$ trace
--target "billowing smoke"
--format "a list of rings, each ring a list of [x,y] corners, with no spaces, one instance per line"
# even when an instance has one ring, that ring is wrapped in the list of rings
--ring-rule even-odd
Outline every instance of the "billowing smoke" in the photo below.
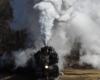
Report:
[[[27,61],[28,63],[29,59],[34,57],[33,54],[37,51],[33,49],[27,49],[25,50],[21,50],[12,52],[13,56],[15,60],[15,65],[16,63],[15,69],[19,67],[26,67],[27,65]],[[33,63],[33,67],[35,67],[35,65],[34,60]],[[33,60],[35,59],[31,59]]]
[[[44,1],[46,2],[41,2],[36,4],[34,7],[36,10],[39,10],[39,22],[41,33],[41,37],[45,45],[47,45],[47,44],[50,39],[52,35],[51,31],[53,26],[55,26],[53,24],[54,20],[59,18],[60,17],[58,13],[55,9],[51,2],[48,2]]]
[[[54,24],[54,27],[52,31],[52,38],[50,35],[51,39],[49,42],[49,45],[52,45],[56,50],[59,54],[60,59],[59,63],[60,67],[61,70],[64,61],[63,58],[66,54],[70,54],[70,51],[74,42],[76,38],[79,38],[81,40],[77,40],[81,43],[80,55],[81,54],[79,63],[81,64],[85,62],[85,63],[92,64],[94,68],[99,68],[99,63],[98,65],[99,60],[99,56],[100,56],[99,52],[100,44],[100,39],[99,39],[100,34],[99,23],[100,25],[99,18],[100,18],[99,11],[100,6],[99,5],[100,1],[98,0],[64,0],[42,0],[42,1],[35,5],[36,9],[40,10],[39,11],[39,21],[42,31],[46,36],[46,30],[49,31],[45,26],[47,22],[47,21],[44,21],[48,19],[46,18],[48,14],[49,17],[50,16],[56,12],[60,15],[59,16],[58,18],[52,17],[56,20],[52,20]],[[52,14],[51,13],[47,6],[43,6],[46,5],[48,5],[50,3],[53,5],[49,7],[55,8],[53,9],[52,10]],[[44,40],[47,41],[46,37],[43,37]],[[48,22],[49,22],[50,18],[48,18],[49,19]],[[44,29],[44,30],[42,29],[43,27]],[[92,59],[93,57],[94,61]],[[53,11],[54,9],[55,11]],[[41,18],[42,16],[42,20]],[[51,27],[52,29],[52,26]]]
[[[65,64],[64,56],[71,53],[70,52],[70,51],[74,42],[75,42],[76,37],[80,39],[78,40],[81,44],[80,54],[81,54],[79,63],[81,64],[85,62],[86,63],[93,65],[94,68],[96,68],[100,69],[99,61],[100,55],[100,26],[99,28],[100,22],[100,10],[99,12],[100,6],[100,0],[9,0],[14,10],[13,13],[13,17],[14,17],[13,21],[9,22],[10,28],[14,30],[22,30],[26,29],[27,34],[28,34],[25,44],[26,47],[34,47],[34,46],[39,50],[41,46],[48,45],[53,46],[57,52],[59,56],[59,65],[60,69],[63,69],[63,64]],[[34,50],[32,49],[28,49],[23,51],[20,50],[16,52],[13,52],[13,56],[14,55],[17,67],[20,66],[25,66],[26,62],[30,57],[30,55],[34,54]],[[22,59],[18,59],[21,57],[23,57]]]

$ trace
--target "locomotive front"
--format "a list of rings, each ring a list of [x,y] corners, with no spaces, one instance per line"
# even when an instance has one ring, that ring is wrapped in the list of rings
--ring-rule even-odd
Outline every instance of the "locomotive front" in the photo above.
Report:
[[[56,78],[57,76],[58,78],[59,73],[59,69],[57,65],[58,61],[58,56],[55,50],[51,47],[46,46],[46,47],[41,48],[41,50],[40,50],[36,53],[34,55],[36,63],[36,69],[35,74],[37,77],[38,78],[42,78],[48,80],[52,80]]]

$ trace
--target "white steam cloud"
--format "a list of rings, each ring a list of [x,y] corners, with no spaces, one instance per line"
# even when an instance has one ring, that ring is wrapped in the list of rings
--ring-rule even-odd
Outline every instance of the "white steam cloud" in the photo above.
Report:
[[[39,50],[40,48],[40,47],[44,46],[43,43],[46,45],[49,45],[54,47],[58,53],[59,57],[59,64],[60,69],[63,69],[63,64],[65,64],[64,56],[71,53],[70,52],[70,51],[75,40],[78,36],[80,39],[81,40],[77,40],[81,43],[80,55],[81,54],[79,63],[81,64],[85,62],[86,63],[93,65],[94,68],[96,68],[100,69],[99,60],[100,62],[100,25],[100,10],[99,12],[100,6],[100,0],[10,0],[10,2],[14,10],[13,13],[14,20],[11,22],[9,22],[11,29],[16,30],[21,30],[26,29],[28,34],[28,36],[25,43],[26,45],[26,47],[31,47],[36,46]],[[26,61],[30,58],[31,52],[33,52],[33,51],[29,49],[27,53],[27,50],[15,52],[13,52],[15,59],[17,65],[25,66]],[[21,61],[18,57],[22,57],[24,56],[25,58],[24,57]],[[22,60],[23,64],[19,63],[20,60],[21,62]],[[29,58],[26,57],[27,55]],[[18,55],[15,54],[19,53],[18,54]]]
[[[19,51],[14,51],[14,52],[12,52],[12,55],[13,55],[15,62],[15,69],[19,67],[26,67],[27,66],[27,62],[30,60],[30,58],[33,58],[35,56],[33,55],[37,51],[33,49],[19,50]],[[33,67],[35,67],[35,63],[33,63]],[[35,60],[33,59],[33,60]],[[34,62],[34,61],[33,61]]]
[[[47,44],[50,39],[52,35],[51,31],[53,26],[55,26],[53,24],[54,20],[59,18],[60,16],[59,15],[55,9],[51,2],[41,2],[39,3],[38,3],[33,7],[37,10],[39,10],[39,21],[41,33],[41,37],[45,45],[47,45]]]

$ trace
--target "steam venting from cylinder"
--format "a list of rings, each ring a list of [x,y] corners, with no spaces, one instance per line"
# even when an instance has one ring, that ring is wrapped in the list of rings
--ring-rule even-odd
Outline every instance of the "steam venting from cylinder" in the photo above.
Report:
[[[13,11],[13,21],[9,22],[10,28],[13,30],[22,30],[26,29],[26,33],[28,34],[26,39],[25,46],[29,49],[16,51],[12,53],[14,57],[16,56],[15,60],[17,66],[22,66],[21,63],[25,63],[22,65],[25,66],[26,62],[30,57],[31,54],[33,54],[42,47],[46,45],[51,46],[53,46],[57,52],[59,56],[59,64],[58,64],[60,69],[63,69],[63,64],[65,64],[64,56],[69,55],[74,43],[75,43],[75,40],[77,40],[77,42],[81,43],[81,47],[79,51],[80,57],[79,64],[83,64],[84,62],[90,64],[95,68],[96,68],[100,69],[100,63],[99,65],[100,57],[100,9],[100,0],[9,0],[14,10]],[[33,47],[36,47],[35,51],[34,49],[33,51]],[[28,57],[24,57],[27,55],[28,53]],[[18,58],[19,56],[24,58]],[[19,61],[21,62],[19,65]]]

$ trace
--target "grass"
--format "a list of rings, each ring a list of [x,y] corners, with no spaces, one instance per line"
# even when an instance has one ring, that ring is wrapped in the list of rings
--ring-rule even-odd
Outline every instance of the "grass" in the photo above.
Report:
[[[61,80],[100,80],[100,70],[94,69],[66,69],[62,71],[64,74],[65,75],[60,75],[59,78]],[[0,73],[0,80],[34,80],[33,77],[33,75],[30,75],[18,74],[4,73]]]
[[[62,80],[100,80],[99,77],[100,79],[100,70],[94,69],[66,69],[62,71],[64,74],[65,75],[61,75],[58,77]]]

